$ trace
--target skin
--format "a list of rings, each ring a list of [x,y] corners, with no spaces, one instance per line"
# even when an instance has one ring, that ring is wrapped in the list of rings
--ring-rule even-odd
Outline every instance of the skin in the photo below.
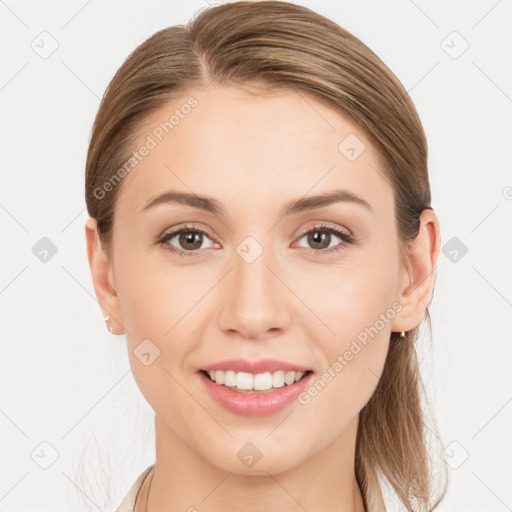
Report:
[[[193,93],[199,104],[124,178],[115,210],[113,252],[109,259],[99,242],[94,218],[86,221],[88,255],[96,296],[115,333],[126,335],[132,372],[142,393],[155,412],[156,461],[148,499],[148,478],[136,504],[136,511],[193,510],[212,511],[365,511],[354,471],[355,442],[359,413],[375,389],[383,369],[391,331],[410,330],[421,323],[431,297],[440,242],[439,222],[432,209],[421,212],[419,236],[409,249],[409,273],[400,257],[392,187],[382,176],[380,155],[363,132],[339,114],[311,97],[291,91],[255,95],[242,88],[210,85],[205,91],[188,92],[151,116],[140,133],[141,142]],[[269,357],[304,365],[320,376],[366,327],[370,326],[396,302],[403,307],[306,406],[296,401],[278,413],[261,418],[245,418],[220,408],[206,392],[196,370],[219,360],[241,357],[251,360]],[[280,218],[278,211],[289,201],[342,187],[363,197],[374,211],[348,201]],[[210,196],[220,201],[226,210],[225,216],[171,203],[140,212],[151,197],[170,189]],[[178,236],[165,243],[183,251],[196,252],[197,256],[180,256],[155,243],[156,236],[186,223],[208,232],[196,245],[182,246]],[[321,245],[306,234],[321,222],[352,232],[358,243],[349,245],[334,235]],[[338,144],[351,132],[364,142],[366,150],[353,162],[338,151]],[[262,247],[263,253],[250,265],[236,253],[237,246],[250,234]],[[146,337],[160,349],[160,356],[146,367],[133,352]],[[264,454],[251,469],[240,462],[236,452],[249,441]],[[335,246],[343,247],[339,252],[311,255],[311,248],[323,251]]]

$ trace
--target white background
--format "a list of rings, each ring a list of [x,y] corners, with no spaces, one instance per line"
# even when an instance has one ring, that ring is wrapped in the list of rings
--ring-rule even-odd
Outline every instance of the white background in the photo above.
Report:
[[[105,327],[91,282],[85,243],[84,167],[89,135],[101,96],[112,76],[131,51],[154,32],[167,26],[186,23],[197,10],[208,6],[205,1],[85,1],[35,2],[7,0],[0,2],[1,43],[0,90],[1,145],[0,150],[1,305],[0,404],[0,511],[114,510],[141,471],[154,461],[154,431],[152,413],[136,386],[129,367],[124,336],[111,336]],[[439,511],[512,511],[512,381],[510,367],[512,352],[512,172],[510,161],[512,126],[512,1],[317,1],[295,1],[327,16],[362,39],[394,71],[414,100],[427,133],[433,205],[441,223],[443,246],[455,236],[469,251],[453,262],[447,251],[440,256],[432,306],[433,336],[423,340],[424,377],[450,465],[450,488]],[[45,60],[30,47],[45,30],[59,43],[56,51]],[[57,253],[45,264],[34,255],[31,248],[44,236],[57,246]],[[35,461],[49,461],[54,449],[59,458],[46,470]],[[456,58],[466,40],[470,47]]]

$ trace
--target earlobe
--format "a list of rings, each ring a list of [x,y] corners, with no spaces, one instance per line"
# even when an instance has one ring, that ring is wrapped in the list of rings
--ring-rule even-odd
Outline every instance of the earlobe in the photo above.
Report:
[[[391,325],[392,331],[410,330],[418,326],[424,318],[426,309],[430,303],[435,280],[441,239],[439,222],[433,210],[424,208],[420,216],[420,224],[417,237],[407,246],[407,264],[402,270],[402,276],[397,295],[397,300],[402,306],[402,310],[393,320]]]
[[[119,300],[115,288],[112,264],[101,243],[97,229],[97,224],[96,219],[90,217],[86,220],[85,229],[88,259],[94,288],[97,299],[102,311],[103,316],[111,333],[123,334],[122,319]]]

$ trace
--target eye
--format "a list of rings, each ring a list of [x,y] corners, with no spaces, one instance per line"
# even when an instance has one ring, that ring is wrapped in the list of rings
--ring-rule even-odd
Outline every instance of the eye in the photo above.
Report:
[[[323,255],[342,250],[345,245],[354,243],[354,239],[350,233],[339,228],[322,224],[309,230],[302,235],[300,239],[307,237],[307,243],[311,244],[314,248],[310,248],[310,252],[315,255]],[[333,235],[337,238],[341,239],[343,243],[330,247],[329,247],[333,239]]]
[[[310,229],[302,234],[299,240],[307,236],[307,243],[312,244],[313,248],[308,249],[314,256],[319,256],[342,250],[346,244],[354,244],[354,238],[350,233],[337,227],[321,224]],[[176,253],[180,256],[192,256],[197,255],[205,237],[211,240],[209,235],[206,231],[192,226],[186,225],[184,226],[165,234],[157,240],[157,243],[170,252]],[[330,246],[333,240],[333,235],[343,242],[331,247]],[[169,243],[176,238],[176,243],[182,246],[180,248]]]
[[[194,255],[203,242],[203,236],[210,238],[208,234],[204,231],[195,227],[186,225],[177,230],[168,233],[162,236],[157,242],[170,252],[174,252],[181,256],[188,255]],[[175,238],[177,238],[177,243],[180,244],[183,249],[175,247],[169,243]]]

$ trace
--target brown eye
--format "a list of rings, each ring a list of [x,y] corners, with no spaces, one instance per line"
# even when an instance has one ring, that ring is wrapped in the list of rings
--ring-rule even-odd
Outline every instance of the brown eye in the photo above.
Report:
[[[190,252],[192,256],[196,250],[197,251],[202,248],[201,246],[204,242],[204,237],[211,239],[206,232],[197,228],[186,226],[177,230],[175,230],[165,235],[157,242],[169,251],[178,253],[180,255],[186,255]],[[170,243],[173,239],[177,239],[174,243]]]
[[[311,231],[307,234],[308,243],[310,243],[314,249],[325,249],[329,247],[332,234],[326,231],[315,230]]]
[[[200,248],[202,241],[202,234],[197,232],[187,231],[182,231],[179,236],[179,242],[183,248],[192,250],[196,250]]]
[[[317,255],[328,254],[332,252],[338,251],[343,249],[343,247],[354,242],[352,235],[345,231],[331,226],[322,225],[314,228],[304,233],[300,238],[306,238],[309,248],[312,253]],[[342,242],[330,247],[331,242],[336,240],[334,239],[339,238]]]

